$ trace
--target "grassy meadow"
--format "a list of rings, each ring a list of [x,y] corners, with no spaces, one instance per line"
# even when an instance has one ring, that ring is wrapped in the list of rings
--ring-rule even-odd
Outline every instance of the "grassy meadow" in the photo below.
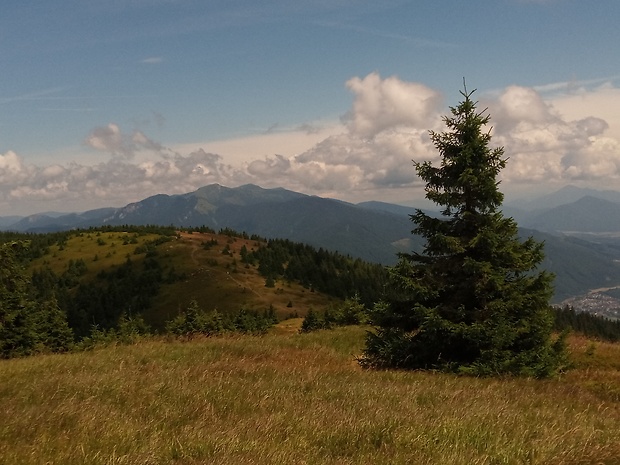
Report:
[[[573,337],[569,342],[574,369],[554,380],[482,379],[424,372],[364,371],[354,362],[362,347],[365,329],[358,326],[298,335],[300,320],[286,320],[265,336],[232,336],[187,341],[148,339],[132,346],[110,346],[87,352],[0,361],[0,464],[10,464],[364,464],[618,464],[620,459],[620,346]]]

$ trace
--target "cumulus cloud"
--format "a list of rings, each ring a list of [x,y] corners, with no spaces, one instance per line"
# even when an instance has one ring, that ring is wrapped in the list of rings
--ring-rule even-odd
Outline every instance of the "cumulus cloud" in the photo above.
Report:
[[[268,185],[285,183],[311,193],[344,196],[356,192],[372,192],[382,189],[419,185],[411,159],[422,160],[436,157],[432,150],[427,130],[438,128],[441,122],[441,93],[422,84],[405,82],[396,77],[382,78],[378,73],[372,73],[363,78],[353,78],[346,83],[347,87],[355,96],[351,110],[343,117],[344,128],[340,133],[332,134],[305,151],[290,157],[275,155],[247,164],[247,172],[254,182]]]
[[[58,205],[78,204],[99,205],[122,204],[141,199],[157,193],[185,193],[207,184],[215,183],[228,184],[236,182],[241,179],[230,166],[223,163],[220,155],[198,150],[186,155],[176,153],[137,163],[124,158],[113,156],[107,161],[91,166],[75,163],[71,163],[65,166],[53,165],[42,167],[25,163],[23,159],[12,151],[0,155],[0,204],[6,205],[17,202],[58,201]],[[135,143],[141,145],[151,145],[138,137]],[[117,146],[107,148],[113,154],[118,152]],[[120,130],[120,139],[129,139]]]
[[[378,73],[372,73],[363,78],[355,77],[346,82],[346,86],[356,97],[352,109],[345,118],[350,131],[354,134],[364,138],[371,138],[385,129],[394,129],[400,127],[423,127],[428,128],[434,125],[442,101],[440,93],[422,84],[407,82],[403,81],[396,77],[389,77],[383,80]]]
[[[506,154],[510,159],[502,175],[506,182],[532,183],[547,182],[569,182],[590,179],[616,179],[619,173],[618,169],[620,154],[614,151],[618,141],[606,136],[609,125],[604,119],[590,115],[577,119],[566,118],[555,108],[552,101],[545,101],[535,89],[516,86],[509,86],[497,98],[487,102],[494,127],[493,142],[505,147]]]
[[[20,177],[25,174],[25,167],[20,157],[14,151],[8,151],[5,155],[0,154],[0,182],[7,183]]]
[[[149,139],[146,135],[139,131],[135,131],[131,134],[124,134],[116,123],[109,123],[107,126],[97,127],[93,129],[84,141],[85,145],[91,148],[99,151],[106,152],[114,156],[128,159],[132,159],[138,150],[147,150],[161,153],[165,151],[164,147],[160,144]]]
[[[431,143],[428,130],[443,131],[441,116],[448,111],[441,106],[441,93],[422,84],[403,81],[396,77],[381,78],[376,72],[365,77],[348,80],[347,85],[354,98],[350,111],[343,117],[343,124],[327,128],[310,125],[251,137],[210,146],[188,146],[171,150],[139,131],[124,132],[115,122],[93,129],[85,140],[85,146],[110,156],[108,160],[92,166],[78,163],[44,166],[29,165],[12,150],[0,155],[0,206],[27,200],[56,200],[65,205],[91,199],[90,205],[124,204],[158,193],[185,193],[211,183],[233,186],[251,182],[267,187],[279,186],[312,194],[331,196],[349,200],[380,199],[396,200],[389,193],[400,190],[400,200],[410,197],[424,185],[416,175],[412,161],[438,160],[439,155]],[[511,86],[494,95],[481,98],[479,109],[487,107],[491,117],[493,146],[504,146],[509,161],[501,176],[505,186],[578,182],[620,189],[620,122],[613,119],[620,97],[620,90],[607,86],[575,95],[546,98],[534,88]],[[583,112],[575,111],[574,99],[578,99]],[[270,153],[267,147],[283,147]],[[247,154],[231,156],[228,151]]]
[[[176,194],[188,192],[205,185],[214,183],[229,184],[234,181],[231,168],[223,162],[219,155],[209,153],[199,150],[186,155],[176,154],[165,159],[151,160],[138,163],[131,163],[115,160],[95,166],[84,178],[80,179],[77,189],[84,188],[91,192],[95,192],[97,196],[122,200],[127,197],[134,200],[158,193]]]
[[[395,188],[414,188],[420,185],[411,161],[437,160],[438,155],[428,136],[428,130],[443,130],[441,116],[446,110],[440,107],[441,93],[421,84],[405,82],[395,77],[382,78],[375,72],[363,78],[353,78],[346,83],[355,97],[351,110],[344,116],[345,130],[338,134],[331,135],[304,152],[290,157],[274,156],[248,164],[248,173],[257,183],[275,179],[274,185],[285,182],[315,193],[339,192],[341,197],[349,194],[353,197],[364,192],[378,193]],[[520,86],[510,86],[494,96],[481,100],[479,110],[488,107],[491,119],[494,146],[504,146],[509,161],[501,176],[503,181],[514,185],[551,184],[594,181],[614,184],[620,177],[620,138],[612,134],[609,118],[597,116],[605,105],[589,106],[583,102],[601,102],[600,94],[604,93],[612,103],[620,101],[620,92],[614,93],[606,86],[590,91],[581,90],[582,107],[589,110],[573,115],[566,115],[565,105],[553,105],[563,96],[555,94],[555,100],[545,99],[537,89]],[[618,107],[608,103],[609,109]]]

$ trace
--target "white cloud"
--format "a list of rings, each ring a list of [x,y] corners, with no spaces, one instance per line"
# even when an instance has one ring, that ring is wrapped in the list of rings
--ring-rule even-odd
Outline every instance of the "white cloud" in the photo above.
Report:
[[[287,156],[294,156],[301,153],[330,136],[344,132],[343,125],[333,121],[321,121],[296,127],[286,128],[279,131],[273,131],[255,135],[222,140],[207,141],[174,145],[173,149],[179,153],[188,153],[200,149],[210,152],[221,154],[229,164],[242,164],[249,160],[262,159],[277,153]]]
[[[253,182],[295,186],[306,192],[352,198],[358,192],[375,192],[380,189],[414,186],[418,182],[411,158],[422,159],[435,157],[430,148],[429,129],[437,127],[440,122],[440,93],[421,84],[405,82],[395,77],[382,78],[375,72],[363,78],[355,78],[348,81],[346,86],[354,93],[355,99],[352,108],[343,119],[345,126],[341,131],[330,135],[298,155],[285,158],[281,156],[268,156],[263,160],[250,163],[247,170]]]
[[[618,111],[620,100],[620,88],[613,86],[610,82],[606,82],[601,85],[593,89],[588,90],[583,88],[578,89],[553,96],[549,101],[564,119],[577,120],[588,116],[592,116],[600,118],[607,122],[609,126],[606,134],[612,137],[620,139],[620,112]]]
[[[0,181],[5,182],[9,182],[13,177],[18,176],[23,172],[25,168],[21,159],[14,151],[9,151],[3,155],[0,154]]]
[[[437,111],[440,110],[441,96],[438,92],[422,84],[406,82],[394,77],[383,79],[376,73],[372,73],[361,79],[357,77],[348,80],[346,85],[356,96],[352,109],[345,119],[351,132],[364,138],[371,138],[383,130],[402,126],[424,128],[432,127],[436,124]]]
[[[494,127],[494,143],[504,146],[509,160],[506,168],[502,173],[503,181],[529,184],[545,182],[552,184],[590,180],[615,184],[619,174],[620,154],[617,150],[619,138],[609,137],[610,122],[598,115],[604,115],[604,104],[598,109],[591,104],[587,105],[582,103],[593,101],[600,103],[600,89],[580,92],[580,97],[561,95],[545,101],[535,89],[516,86],[506,88],[497,98],[483,103],[488,105]],[[620,94],[606,104],[620,102]],[[581,99],[582,106],[574,99]],[[567,98],[572,104],[566,104]]]
[[[17,211],[16,205],[32,205],[58,205],[75,210],[111,205],[121,205],[159,193],[171,194],[188,192],[210,183],[233,186],[251,182],[267,187],[279,186],[308,193],[356,201],[372,199],[402,201],[421,197],[421,180],[416,176],[412,161],[438,160],[438,155],[429,138],[428,129],[443,131],[441,116],[448,111],[440,106],[441,96],[439,92],[421,84],[405,82],[395,77],[382,78],[373,73],[365,77],[350,79],[347,84],[354,96],[353,105],[342,122],[287,129],[233,140],[183,145],[170,150],[140,131],[125,132],[115,123],[93,129],[84,141],[86,146],[110,158],[94,165],[75,163],[40,166],[28,164],[12,150],[0,155],[0,209]],[[616,109],[620,104],[620,89],[605,85],[595,89],[545,98],[533,88],[512,86],[480,102],[480,109],[488,107],[493,127],[492,144],[504,146],[509,162],[501,175],[504,187],[545,185],[550,186],[573,183],[620,189],[620,119]]]
[[[124,134],[116,123],[110,123],[106,126],[98,127],[94,128],[84,141],[85,145],[95,150],[108,153],[114,156],[128,159],[132,159],[138,151],[145,150],[162,154],[169,151],[158,143],[153,141],[140,131],[135,131],[131,134]]]

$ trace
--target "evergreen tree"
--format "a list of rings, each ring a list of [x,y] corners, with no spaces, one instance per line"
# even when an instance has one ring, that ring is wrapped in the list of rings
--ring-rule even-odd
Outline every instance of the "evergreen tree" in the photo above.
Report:
[[[301,327],[300,332],[304,333],[313,331],[325,328],[325,320],[318,315],[313,309],[309,309],[306,316],[303,321]]]
[[[448,130],[440,133],[431,132],[430,136],[441,157],[439,168],[430,162],[414,163],[418,174],[426,183],[426,198],[443,207],[441,218],[432,217],[419,210],[410,218],[416,225],[412,233],[422,235],[426,242],[423,253],[401,254],[398,264],[390,270],[391,286],[388,297],[372,311],[372,320],[377,332],[369,333],[362,364],[371,367],[395,367],[417,369],[436,369],[481,375],[506,373],[542,377],[555,373],[563,361],[563,340],[551,341],[552,317],[548,303],[552,293],[552,275],[535,269],[543,258],[543,244],[530,239],[519,241],[517,223],[511,218],[505,218],[500,210],[503,198],[497,177],[506,164],[503,148],[489,148],[491,134],[484,130],[490,118],[484,111],[478,112],[472,94],[465,89],[462,93],[464,99],[444,120]]]
[[[68,350],[73,342],[73,334],[67,323],[66,316],[60,309],[52,290],[47,290],[41,294],[38,299],[32,297],[36,293],[25,270],[18,259],[27,255],[28,251],[27,243],[21,242],[12,242],[0,245],[0,358],[7,358],[28,355],[41,351],[59,352]]]
[[[37,335],[39,343],[46,350],[54,352],[64,352],[69,350],[73,344],[74,340],[74,335],[72,330],[68,324],[65,312],[61,310],[55,297],[52,297],[38,304],[37,319]]]
[[[18,254],[27,246],[22,242],[8,242],[0,245],[0,358],[7,358],[28,355],[34,352],[37,341],[37,335],[36,320],[34,316],[34,302],[28,297],[28,280],[25,272],[18,261]]]

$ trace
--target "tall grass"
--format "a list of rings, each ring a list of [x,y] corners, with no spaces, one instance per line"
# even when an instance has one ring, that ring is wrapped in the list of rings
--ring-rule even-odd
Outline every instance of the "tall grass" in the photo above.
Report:
[[[263,337],[239,336],[181,342],[152,340],[131,346],[116,346],[90,352],[2,361],[0,367],[0,464],[129,464],[204,463],[227,464],[365,464],[369,463],[418,464],[545,464],[618,463],[620,452],[620,401],[617,388],[620,384],[620,346],[577,339],[570,341],[576,368],[559,379],[540,381],[525,379],[480,379],[420,372],[362,371],[353,359],[362,349],[364,329],[350,328],[299,335],[289,327]]]

